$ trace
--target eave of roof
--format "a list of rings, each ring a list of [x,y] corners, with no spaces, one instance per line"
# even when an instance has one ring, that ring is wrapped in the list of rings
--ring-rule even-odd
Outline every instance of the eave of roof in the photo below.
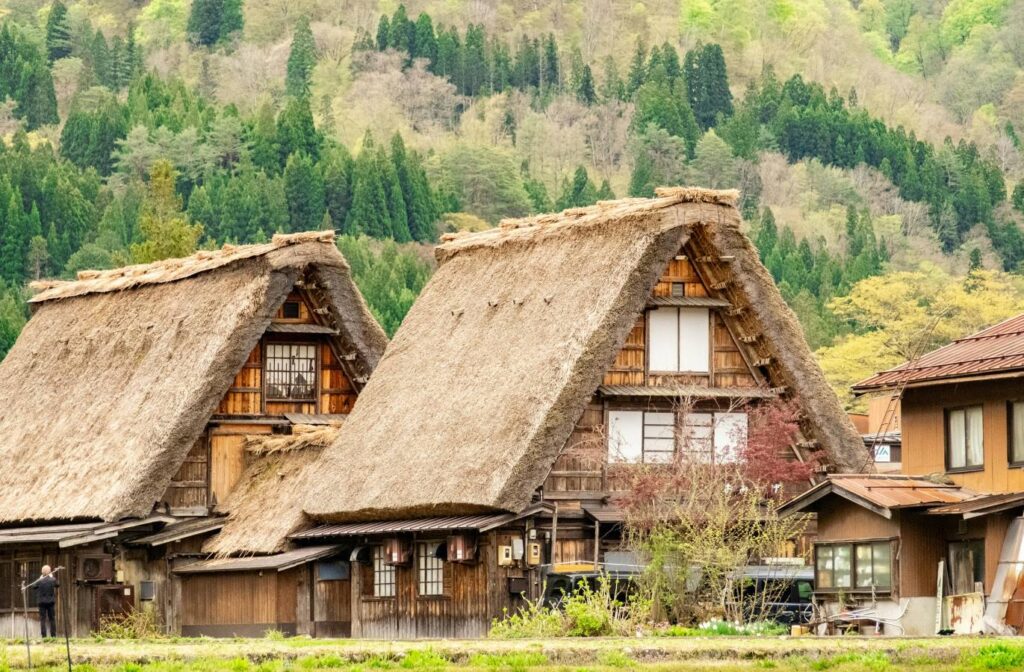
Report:
[[[172,571],[177,574],[195,574],[248,571],[263,571],[274,570],[278,572],[282,572],[304,564],[336,554],[341,550],[340,545],[306,547],[266,556],[253,556],[241,558],[219,558],[200,561],[176,568]]]
[[[924,508],[956,504],[978,497],[977,493],[957,485],[938,483],[918,477],[899,474],[880,474],[872,475],[858,474],[854,475],[835,475],[782,505],[778,511],[781,516],[815,509],[814,505],[827,496],[834,495],[846,499],[887,519],[891,518],[893,509]]]
[[[909,362],[879,373],[853,385],[851,389],[859,393],[891,388],[901,384],[909,386],[929,384],[948,384],[962,380],[1024,375],[1024,313],[973,334],[955,340],[918,358],[911,367]]]

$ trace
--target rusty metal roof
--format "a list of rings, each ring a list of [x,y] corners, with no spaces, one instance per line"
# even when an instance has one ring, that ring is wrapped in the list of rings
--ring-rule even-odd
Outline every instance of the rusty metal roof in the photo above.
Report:
[[[929,510],[927,514],[942,515],[961,515],[966,519],[974,518],[1024,506],[1024,492],[1015,492],[989,495],[982,495],[975,498],[958,503],[937,507]]]
[[[853,385],[853,390],[860,392],[892,387],[903,382],[910,384],[954,378],[991,375],[1018,372],[1024,375],[1024,313],[964,338],[958,339],[947,345],[924,355],[916,361],[912,367],[907,363],[877,374]]]
[[[912,508],[928,508],[939,505],[955,504],[979,497],[977,493],[957,485],[939,483],[923,477],[883,474],[831,475],[828,479],[784,504],[780,509],[782,514],[813,510],[815,503],[828,495],[834,494],[854,502],[889,519],[893,509]]]

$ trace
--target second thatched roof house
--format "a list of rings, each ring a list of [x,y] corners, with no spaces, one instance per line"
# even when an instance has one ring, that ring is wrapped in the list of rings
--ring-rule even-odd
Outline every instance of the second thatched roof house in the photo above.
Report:
[[[352,569],[352,633],[377,637],[478,635],[518,595],[538,596],[542,568],[601,561],[622,520],[607,466],[619,462],[664,463],[683,450],[697,460],[728,460],[746,439],[748,410],[778,398],[795,400],[802,414],[801,438],[787,451],[797,461],[816,451],[830,468],[849,472],[871,467],[864,446],[818,368],[794,318],[740,227],[734,192],[666,188],[654,199],[628,199],[505,223],[495,230],[451,238],[437,249],[439,268],[405,319],[343,431],[325,451],[317,469],[333,476],[310,484],[305,511],[325,524],[293,536],[300,543],[348,543],[363,569]]]
[[[186,560],[203,556],[203,539],[225,525],[225,508],[253,460],[245,448],[250,436],[287,436],[295,425],[335,422],[349,412],[388,342],[368,310],[329,231],[277,236],[270,243],[200,252],[191,257],[107,271],[83,272],[76,281],[39,283],[31,305],[34,314],[0,368],[0,460],[9,467],[0,476],[0,615],[21,601],[12,588],[22,578],[32,579],[41,564],[64,565],[81,588],[73,592],[74,630],[83,635],[103,617],[148,599],[168,610],[162,614],[170,630],[191,626],[242,627],[216,609],[250,599],[238,591],[252,577],[219,581],[223,593],[204,611],[189,610],[188,587],[166,572],[165,556]],[[301,510],[296,510],[276,541],[264,542],[274,547],[301,522]],[[283,606],[273,617],[274,628],[295,620]],[[184,606],[171,598],[184,588]]]

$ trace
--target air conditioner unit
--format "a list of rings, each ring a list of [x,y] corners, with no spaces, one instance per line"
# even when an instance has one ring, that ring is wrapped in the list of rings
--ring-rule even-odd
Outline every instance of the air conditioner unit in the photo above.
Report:
[[[78,556],[76,577],[78,581],[97,583],[108,583],[112,581],[114,577],[113,557],[106,554],[88,554]]]

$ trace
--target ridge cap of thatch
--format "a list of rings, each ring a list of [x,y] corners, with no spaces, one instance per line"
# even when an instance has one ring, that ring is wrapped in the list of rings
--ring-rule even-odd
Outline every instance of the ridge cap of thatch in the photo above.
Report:
[[[441,236],[441,241],[435,251],[438,262],[442,263],[458,252],[478,247],[496,245],[514,240],[524,240],[534,236],[566,230],[575,227],[591,226],[609,220],[628,220],[678,205],[693,204],[717,205],[735,208],[741,194],[737,189],[721,190],[687,186],[657,187],[654,198],[629,198],[601,201],[591,206],[570,208],[556,213],[548,213],[519,218],[502,219],[497,227],[483,231],[446,233]]]
[[[311,231],[288,234],[275,234],[269,243],[242,245],[224,244],[220,250],[201,250],[188,257],[166,259],[146,264],[136,264],[108,270],[80,270],[75,280],[66,281],[51,279],[36,280],[28,286],[36,293],[28,303],[39,304],[47,301],[96,293],[119,291],[140,286],[173,282],[221,268],[239,261],[267,255],[291,246],[312,243],[328,244],[335,250],[335,231]],[[341,263],[345,263],[339,252],[337,256]]]

